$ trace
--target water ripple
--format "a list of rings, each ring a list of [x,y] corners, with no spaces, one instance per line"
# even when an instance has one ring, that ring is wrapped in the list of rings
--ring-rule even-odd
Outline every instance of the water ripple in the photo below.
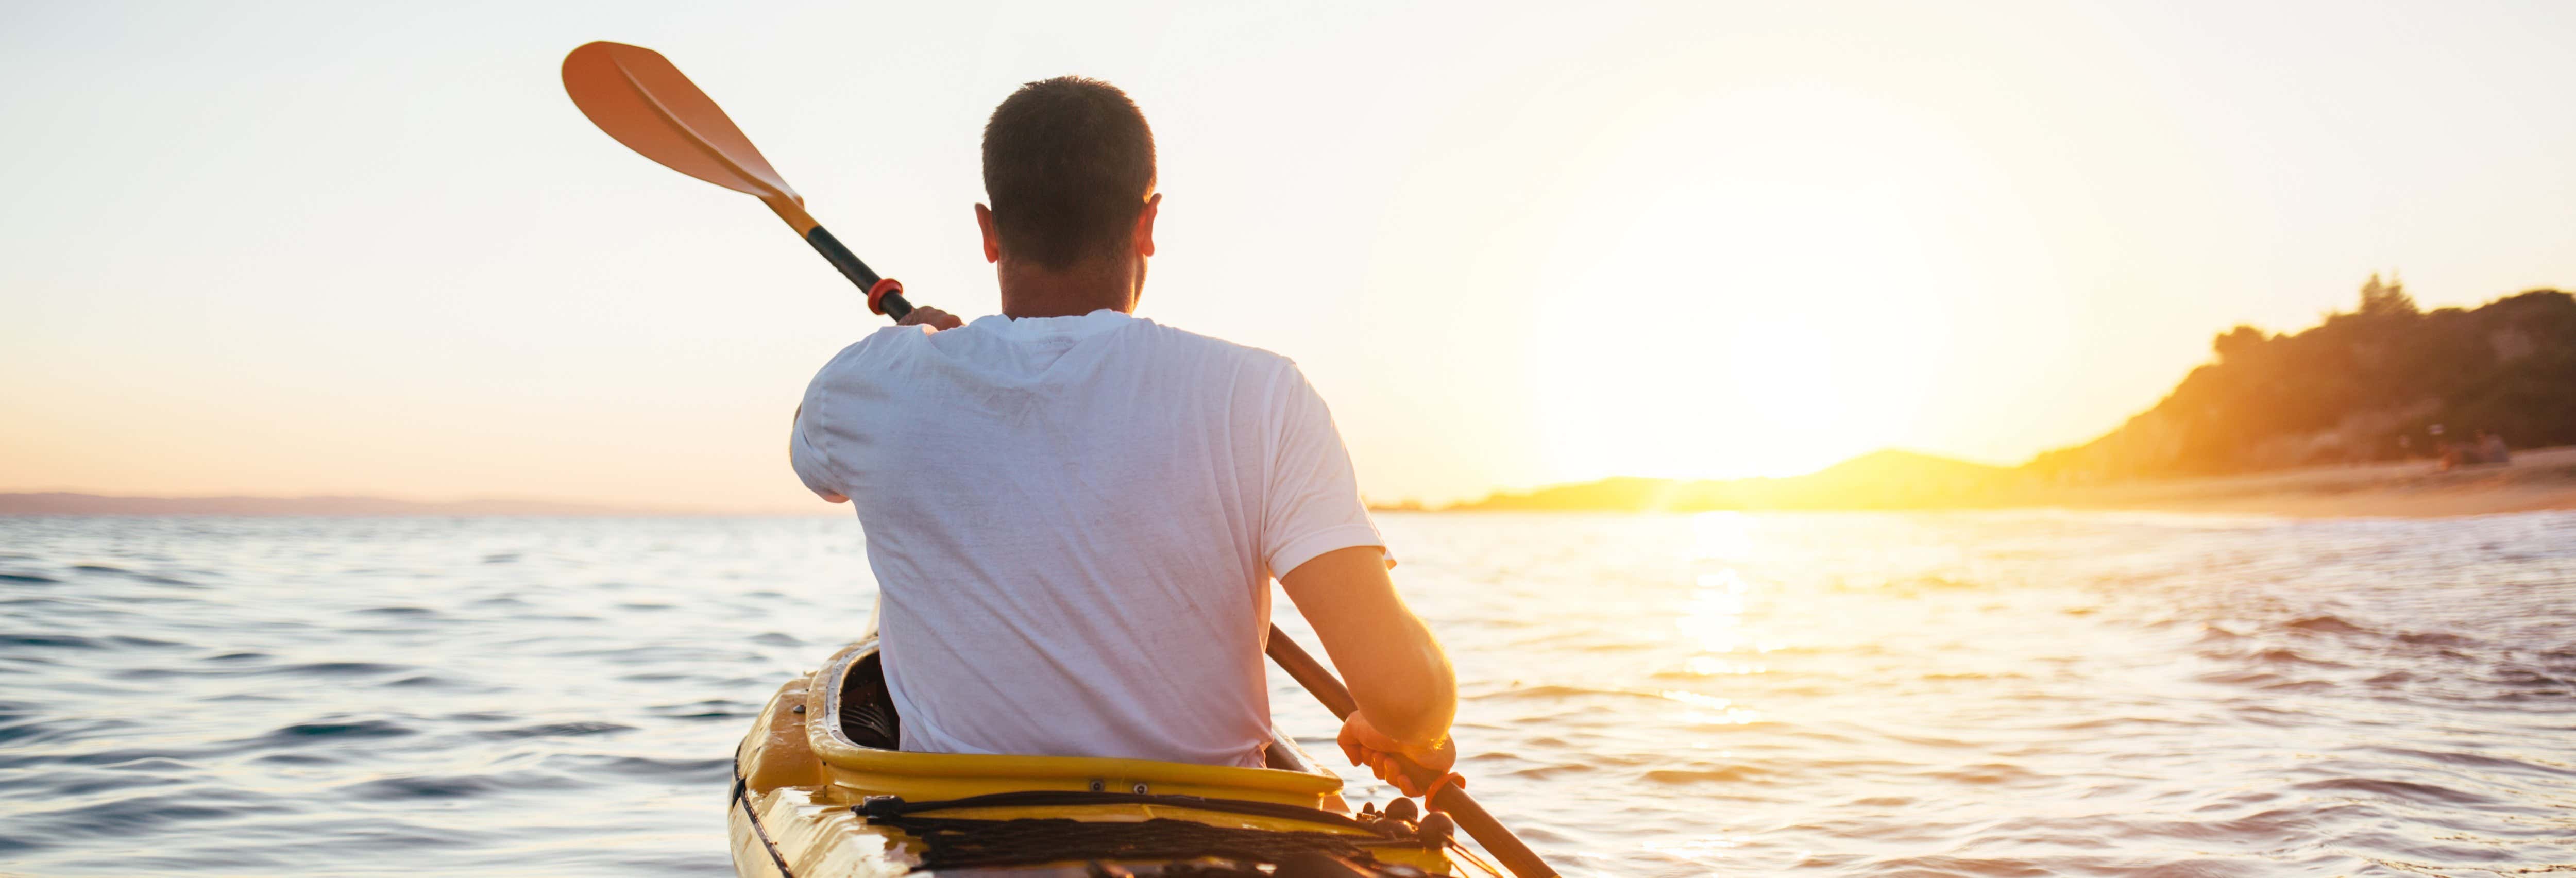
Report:
[[[1406,557],[1398,582],[1452,650],[1465,696],[1458,732],[1477,795],[1572,876],[1833,873],[1838,875],[2519,875],[2576,872],[2576,515],[2538,514],[2432,521],[2321,521],[2024,513],[1935,515],[1390,516],[1381,524]],[[719,806],[733,745],[767,694],[859,629],[872,602],[855,531],[836,520],[0,518],[0,870],[30,874],[724,874],[728,861]],[[1274,677],[1273,706],[1294,736],[1330,761],[1335,723],[1283,677]],[[1391,792],[1352,771],[1353,794],[1382,801]]]

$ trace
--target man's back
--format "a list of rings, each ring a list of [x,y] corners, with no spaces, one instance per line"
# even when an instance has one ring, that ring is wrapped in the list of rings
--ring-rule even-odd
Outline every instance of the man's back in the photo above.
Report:
[[[1111,756],[1218,764],[1259,764],[1269,714],[1260,647],[1269,619],[1268,578],[1333,549],[1383,545],[1360,504],[1347,455],[1321,401],[1288,359],[1105,310],[1077,317],[989,318],[933,335],[911,326],[882,330],[842,351],[809,386],[794,435],[793,459],[808,488],[854,500],[882,593],[881,628],[889,685],[902,716],[905,750]]]

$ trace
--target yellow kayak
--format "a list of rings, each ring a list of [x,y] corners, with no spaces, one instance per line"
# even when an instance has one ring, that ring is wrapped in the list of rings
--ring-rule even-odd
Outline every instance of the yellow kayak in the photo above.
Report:
[[[1455,841],[1447,816],[1419,814],[1408,799],[1354,813],[1341,794],[1341,782],[1275,729],[1266,768],[1241,768],[1109,758],[908,753],[897,750],[899,718],[886,692],[873,635],[839,651],[816,672],[791,680],[771,699],[738,749],[728,823],[735,868],[745,878],[802,878],[917,875],[1017,878],[1136,875],[1175,878],[1346,876],[1397,878],[1433,875],[1496,877],[1502,874]]]

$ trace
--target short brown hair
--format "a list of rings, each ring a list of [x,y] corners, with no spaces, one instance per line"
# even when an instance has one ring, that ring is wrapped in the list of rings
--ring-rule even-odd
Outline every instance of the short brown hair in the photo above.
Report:
[[[1025,84],[996,107],[984,130],[981,156],[983,177],[996,230],[1005,251],[1052,269],[1065,269],[1094,255],[1117,256],[1129,242],[1130,231],[1157,179],[1153,135],[1141,111],[1123,91],[1105,82],[1077,76],[1063,76]]]

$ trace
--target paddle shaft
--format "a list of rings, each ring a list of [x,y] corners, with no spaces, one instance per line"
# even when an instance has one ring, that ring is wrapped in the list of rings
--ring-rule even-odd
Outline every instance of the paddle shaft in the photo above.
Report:
[[[1512,874],[1521,878],[1556,878],[1557,873],[1456,784],[1441,786],[1429,801],[1430,807],[1449,814],[1460,826],[1498,858]],[[1267,651],[1270,658],[1338,717],[1345,720],[1358,709],[1355,700],[1338,678],[1273,624],[1269,632]]]
[[[869,291],[883,280],[879,276],[821,225],[815,224],[802,236],[813,248],[862,291]],[[914,309],[900,292],[883,293],[873,305],[891,318],[900,321]]]

